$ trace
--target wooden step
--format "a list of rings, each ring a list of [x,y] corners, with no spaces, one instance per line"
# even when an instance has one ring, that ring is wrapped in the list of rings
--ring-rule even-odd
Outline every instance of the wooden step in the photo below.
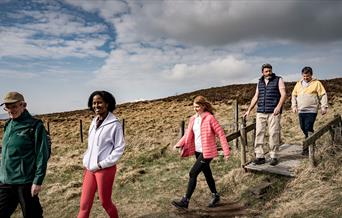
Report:
[[[295,177],[295,169],[301,164],[303,160],[308,158],[308,156],[304,156],[300,153],[302,153],[302,146],[300,145],[296,145],[284,144],[282,145],[281,145],[279,150],[278,157],[279,162],[276,166],[272,166],[269,164],[270,160],[270,159],[269,155],[266,155],[266,162],[265,164],[257,165],[253,163],[248,163],[244,168],[248,170],[257,171],[268,173],[277,174],[291,177]]]

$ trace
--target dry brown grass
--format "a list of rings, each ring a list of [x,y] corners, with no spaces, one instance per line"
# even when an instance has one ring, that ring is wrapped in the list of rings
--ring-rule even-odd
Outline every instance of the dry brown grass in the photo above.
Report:
[[[274,210],[267,215],[270,217],[341,217],[342,213],[342,172],[341,168],[342,160],[342,150],[341,145],[336,146],[326,143],[330,141],[329,137],[325,137],[321,140],[324,140],[318,150],[317,157],[319,163],[317,167],[311,168],[308,161],[303,164],[298,170],[298,175],[295,179],[288,183],[283,193],[269,205],[277,205],[275,210]]]
[[[233,120],[232,100],[238,98],[242,115],[254,93],[255,85],[237,85],[198,91],[191,93],[157,100],[123,104],[118,107],[116,114],[121,120],[125,118],[125,134],[127,145],[126,150],[118,165],[118,171],[113,191],[113,199],[116,203],[121,217],[210,217],[215,211],[202,211],[209,197],[209,192],[204,178],[200,176],[191,206],[192,210],[188,213],[182,214],[170,207],[170,200],[181,195],[185,192],[189,169],[193,163],[193,159],[180,159],[177,153],[173,152],[171,148],[177,141],[179,137],[179,124],[181,120],[187,120],[193,113],[191,96],[201,94],[208,97],[217,109],[216,116],[227,132]],[[271,217],[298,217],[302,214],[313,217],[320,217],[322,213],[328,213],[332,215],[341,215],[341,204],[336,204],[336,200],[341,203],[341,151],[335,149],[336,156],[328,155],[332,152],[328,137],[320,141],[319,160],[318,168],[309,169],[306,163],[299,169],[297,178],[290,181],[282,177],[250,173],[246,173],[239,168],[238,152],[234,150],[230,162],[225,162],[219,158],[211,162],[218,189],[222,194],[223,200],[245,212],[237,213],[231,210],[226,210],[227,216],[250,216],[259,215]],[[45,213],[45,217],[75,217],[78,211],[82,180],[82,167],[81,160],[86,147],[86,142],[80,144],[79,119],[83,121],[85,142],[92,114],[86,110],[44,115],[40,116],[45,122],[49,121],[53,144],[53,153],[49,163],[48,170],[41,198]],[[342,104],[341,87],[342,78],[324,82],[330,95],[329,100],[332,107],[326,116],[319,115],[316,124],[316,128],[322,125],[336,113],[341,113]],[[283,142],[294,144],[300,144],[303,137],[298,125],[298,118],[288,110],[289,102],[288,98],[287,107],[283,114],[282,123],[283,128],[282,135]],[[272,193],[263,200],[253,199],[248,193],[248,188],[265,180],[272,180],[277,186],[272,189]],[[97,199],[92,210],[92,217],[106,217],[105,213]],[[287,84],[288,96],[294,84]],[[250,159],[254,150],[249,146]],[[329,213],[330,209],[336,211]],[[243,209],[247,206],[248,210]]]

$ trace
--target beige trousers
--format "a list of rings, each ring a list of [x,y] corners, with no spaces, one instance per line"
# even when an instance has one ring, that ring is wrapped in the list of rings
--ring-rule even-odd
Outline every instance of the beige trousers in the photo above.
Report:
[[[279,114],[275,116],[271,113],[257,113],[256,118],[256,135],[254,147],[256,158],[263,158],[264,156],[264,152],[263,147],[266,130],[267,126],[268,128],[269,137],[270,157],[273,158],[277,158],[277,153],[279,149],[280,144],[280,140],[281,134],[280,136],[281,127],[280,122],[281,118],[281,114]]]

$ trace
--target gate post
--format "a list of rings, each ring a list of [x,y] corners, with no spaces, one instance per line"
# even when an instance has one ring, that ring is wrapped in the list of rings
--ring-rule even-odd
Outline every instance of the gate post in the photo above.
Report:
[[[239,129],[239,110],[238,103],[237,99],[235,99],[234,104],[234,115],[235,127],[235,131],[238,131]],[[235,144],[235,148],[238,149],[238,145],[239,141],[237,137],[234,142]]]
[[[80,138],[82,144],[83,142],[83,127],[82,120],[80,120]]]
[[[315,152],[315,142],[313,142],[313,143],[309,145],[309,157],[310,165],[311,167],[315,167],[315,163],[316,165],[315,160],[314,154]],[[313,133],[314,132],[309,132],[308,134],[309,138]]]
[[[241,127],[240,131],[241,137],[241,167],[244,168],[244,166],[246,163],[246,151],[247,139],[246,124],[246,120],[244,119],[242,119]]]
[[[180,139],[185,133],[185,122],[183,119],[180,123]]]

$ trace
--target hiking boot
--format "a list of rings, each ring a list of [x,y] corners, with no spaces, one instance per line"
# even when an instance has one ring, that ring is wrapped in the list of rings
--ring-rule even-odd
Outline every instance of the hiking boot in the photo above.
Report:
[[[217,205],[220,201],[220,197],[218,193],[214,193],[213,192],[212,197],[208,205],[208,207],[216,207]]]
[[[273,166],[277,165],[279,162],[277,158],[271,158],[270,165]]]
[[[256,158],[253,162],[254,164],[259,165],[264,164],[266,162],[265,159],[266,158]]]
[[[188,200],[185,196],[179,201],[174,200],[172,201],[172,205],[174,205],[176,207],[181,209],[182,208],[186,209],[187,207],[188,209],[189,200],[189,198]]]

